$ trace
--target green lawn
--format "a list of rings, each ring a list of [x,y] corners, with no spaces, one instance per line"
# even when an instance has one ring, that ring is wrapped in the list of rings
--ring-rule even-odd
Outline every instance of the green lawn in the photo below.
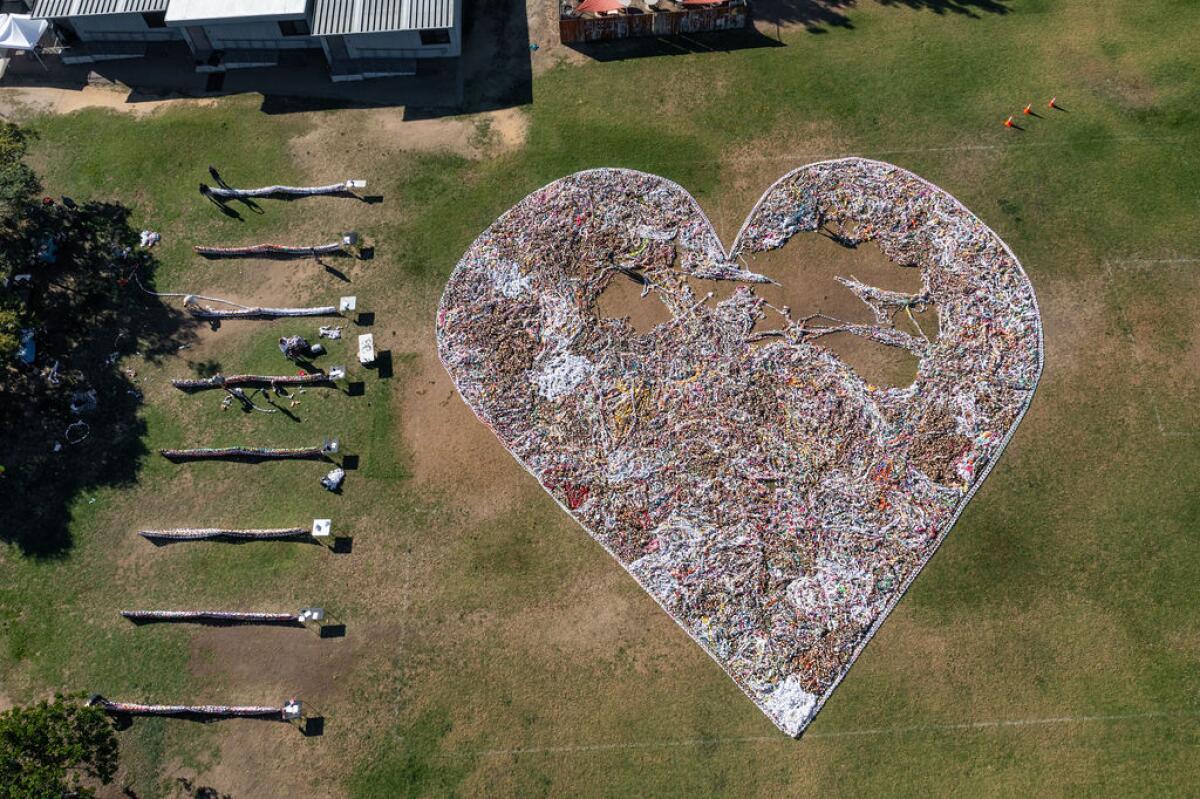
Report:
[[[1190,0],[863,1],[843,11],[853,26],[783,30],[783,45],[556,67],[536,78],[525,145],[481,159],[380,148],[377,132],[353,126],[319,157],[298,158],[291,142],[354,111],[263,115],[252,97],[134,117],[96,110],[36,119],[36,163],[50,194],[120,199],[163,237],[158,289],[322,304],[350,292],[373,314],[377,347],[392,352],[393,377],[358,369],[363,396],[311,389],[289,417],[220,409],[216,395],[180,395],[165,382],[214,361],[226,372],[285,369],[273,339],[309,324],[229,322],[158,364],[131,359],[144,393],[145,446],[308,443],[336,433],[360,460],[339,497],[319,489],[319,463],[171,465],[150,454],[134,487],[89,491],[72,499],[72,549],[48,560],[0,550],[0,686],[15,701],[62,689],[131,699],[273,702],[296,693],[327,717],[324,737],[304,738],[282,725],[139,722],[121,736],[127,783],[141,796],[175,796],[181,775],[235,796],[641,795],[1191,795],[1200,766],[1200,622],[1194,598],[1200,571],[1200,504],[1193,479],[1200,468],[1200,226],[1200,6]],[[577,169],[611,164],[657,172],[693,190],[728,239],[766,185],[794,165],[848,153],[891,160],[943,186],[1003,236],[1032,277],[1045,318],[1047,369],[1035,403],[1000,466],[801,742],[785,739],[721,672],[513,462],[449,392],[431,345],[438,291],[463,249],[494,217],[534,188]],[[259,640],[236,631],[132,628],[115,614],[125,606],[295,609],[321,603],[348,626],[346,639],[318,641],[301,631]],[[249,526],[303,523],[319,514],[355,538],[351,554],[291,544],[151,546],[134,535],[139,526],[228,522]],[[337,264],[350,283],[309,264],[204,263],[189,253],[193,243],[316,239],[353,228],[376,240],[374,261]],[[237,185],[368,177],[381,205],[331,199],[260,203],[261,212],[226,218],[195,192],[210,163]],[[1053,94],[1065,108],[1006,131],[1002,118]],[[354,361],[352,341],[337,342],[324,364]]]

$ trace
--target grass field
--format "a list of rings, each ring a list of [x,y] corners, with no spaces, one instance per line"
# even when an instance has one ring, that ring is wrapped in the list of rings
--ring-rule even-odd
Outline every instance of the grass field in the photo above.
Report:
[[[477,144],[459,153],[407,146],[398,111],[347,110],[264,115],[254,97],[169,107],[141,117],[98,109],[34,118],[36,163],[50,194],[119,199],[134,208],[136,222],[163,232],[158,289],[305,305],[353,292],[373,315],[377,348],[391,352],[392,376],[367,371],[362,397],[310,389],[288,416],[221,411],[217,396],[179,394],[166,381],[217,365],[226,372],[281,369],[275,338],[311,324],[238,322],[180,332],[185,349],[156,363],[130,358],[144,394],[145,448],[261,441],[294,446],[337,434],[360,460],[339,497],[320,490],[317,463],[172,465],[146,454],[136,484],[90,490],[70,498],[70,547],[50,558],[0,550],[0,686],[9,702],[67,689],[141,700],[271,702],[298,695],[326,718],[325,735],[306,739],[285,725],[140,721],[122,735],[123,781],[138,797],[181,796],[201,785],[234,797],[512,795],[1193,795],[1200,766],[1200,625],[1195,588],[1200,577],[1200,413],[1200,6],[1191,0],[891,0],[836,4],[801,1],[759,10],[762,47],[539,67],[519,142],[491,142],[483,117],[438,123]],[[1007,241],[1033,280],[1045,320],[1047,365],[1041,389],[1003,461],[802,741],[787,740],[620,568],[551,502],[454,395],[433,351],[433,316],[441,286],[470,240],[531,189],[580,168],[615,165],[652,171],[684,184],[705,206],[728,242],[761,191],[792,166],[849,153],[884,159],[913,170],[959,198]],[[200,606],[285,610],[318,603],[348,627],[345,639],[321,640],[303,631],[134,628],[116,616],[119,608]],[[141,526],[221,523],[270,526],[305,522],[327,515],[354,541],[349,555],[295,544],[151,546],[134,535]],[[330,199],[261,203],[261,212],[226,218],[195,192],[212,163],[235,185],[368,177],[382,204]],[[333,263],[350,282],[310,264],[200,262],[190,245],[268,240],[320,241],[349,228],[375,239],[374,261]],[[1006,131],[1000,120],[1054,94],[1065,108]],[[336,343],[328,363],[354,361],[349,342]],[[19,525],[21,508],[1,508],[0,525]]]

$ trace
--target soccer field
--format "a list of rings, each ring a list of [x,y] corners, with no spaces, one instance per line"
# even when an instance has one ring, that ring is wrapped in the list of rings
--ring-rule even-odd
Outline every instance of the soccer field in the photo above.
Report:
[[[286,724],[139,720],[120,734],[124,767],[111,795],[192,796],[202,786],[231,797],[979,795],[1193,795],[1200,766],[1200,617],[1195,596],[1200,570],[1200,101],[1200,5],[1191,0],[795,0],[755,8],[757,33],[600,61],[546,43],[533,55],[532,104],[497,112],[403,122],[400,109],[264,110],[256,96],[166,103],[143,115],[88,107],[65,115],[25,110],[46,194],[125,202],[136,225],[162,232],[155,289],[279,305],[321,305],[354,293],[388,368],[359,373],[361,396],[312,388],[278,414],[222,410],[217,392],[182,394],[169,379],[214,373],[291,371],[275,348],[279,336],[314,331],[311,319],[182,326],[172,347],[125,360],[145,398],[117,448],[135,464],[60,493],[0,508],[0,699],[18,703],[60,690],[138,701],[272,703],[296,696],[325,718],[323,735],[306,738]],[[695,195],[728,245],[764,189],[794,167],[851,154],[896,163],[947,190],[1003,238],[1034,283],[1045,331],[1045,372],[1029,412],[989,479],[801,740],[788,739],[507,453],[458,397],[435,352],[434,318],[445,279],[478,234],[532,190],[582,168],[621,166],[669,177]],[[324,466],[310,462],[170,465],[157,448],[232,445],[310,446],[336,434],[357,461],[340,496],[319,488]],[[289,612],[315,604],[346,627],[343,639],[289,629],[131,626],[118,609],[203,607]],[[353,542],[349,553],[290,543],[149,545],[136,530],[187,525],[289,526],[328,516]],[[261,202],[224,216],[195,191],[213,164],[232,185],[311,184],[366,177],[377,204],[330,198]],[[324,242],[352,229],[374,242],[374,258],[360,261],[204,261],[191,246]],[[870,274],[868,254],[804,250],[821,274]],[[332,342],[322,365],[354,362],[353,338]],[[99,463],[109,443],[90,441],[85,458]],[[813,302],[841,300],[831,278]],[[864,362],[887,380],[897,365]],[[477,3],[481,21],[502,10]],[[130,303],[153,303],[130,285]]]

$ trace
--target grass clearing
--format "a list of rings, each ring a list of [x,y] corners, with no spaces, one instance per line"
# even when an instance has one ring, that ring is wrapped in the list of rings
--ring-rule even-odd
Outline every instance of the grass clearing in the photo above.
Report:
[[[854,27],[781,31],[786,46],[560,66],[535,78],[524,143],[487,157],[373,146],[378,133],[339,122],[341,111],[264,115],[250,98],[161,110],[139,118],[95,109],[35,120],[37,164],[49,194],[120,199],[163,237],[158,289],[315,304],[351,292],[375,315],[376,348],[392,352],[393,378],[368,373],[363,397],[310,389],[288,417],[221,410],[210,392],[187,397],[166,382],[211,361],[225,369],[290,370],[273,346],[296,322],[228,322],[159,364],[130,359],[144,394],[145,446],[311,442],[335,432],[362,461],[339,497],[320,490],[318,463],[175,466],[148,455],[136,485],[72,498],[72,550],[49,561],[0,552],[0,667],[5,693],[19,702],[60,688],[134,699],[279,701],[283,690],[312,700],[327,719],[325,736],[305,739],[283,725],[139,722],[121,736],[128,782],[140,796],[173,796],[180,775],[234,796],[628,795],[1105,794],[1189,795],[1200,763],[1195,686],[1200,670],[1193,590],[1200,573],[1200,501],[1189,478],[1200,466],[1200,436],[1162,437],[1158,419],[1183,429],[1194,420],[1197,266],[1107,268],[1107,260],[1198,256],[1199,10],[1193,2],[1012,1],[1006,13],[935,13],[932,3],[864,3],[842,10]],[[723,674],[516,465],[454,395],[432,351],[432,317],[443,280],[476,234],[529,191],[579,168],[617,165],[654,171],[692,190],[729,241],[761,190],[794,165],[851,153],[893,161],[944,187],[996,230],[1020,257],[1038,292],[1047,331],[1047,370],[1036,401],[1000,465],[801,743],[785,740]],[[346,639],[244,641],[213,630],[134,628],[116,616],[120,607],[204,605],[286,611],[309,603],[327,606],[348,624]],[[328,515],[355,541],[348,556],[301,544],[153,546],[133,535],[140,525],[227,522],[259,526],[303,522]],[[352,228],[375,240],[375,260],[338,264],[350,283],[308,263],[207,263],[190,255],[191,244],[318,239]],[[226,218],[195,192],[210,163],[234,185],[368,177],[381,205],[333,199],[269,202]],[[1001,128],[1004,116],[1054,93],[1069,111],[1030,120],[1024,133]],[[1127,715],[1131,718],[1011,727],[943,727],[978,721]],[[351,341],[341,341],[321,363],[354,362]]]

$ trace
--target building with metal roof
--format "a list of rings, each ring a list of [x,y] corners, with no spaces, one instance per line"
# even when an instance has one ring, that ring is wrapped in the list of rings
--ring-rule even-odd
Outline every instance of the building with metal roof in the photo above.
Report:
[[[462,0],[35,0],[32,17],[50,20],[62,46],[62,59],[71,64],[144,56],[152,45],[174,41],[187,45],[199,72],[217,73],[231,69],[276,66],[285,52],[320,51],[329,65],[331,78],[336,81],[415,74],[421,60],[457,58],[461,54]]]
[[[455,0],[314,0],[313,13],[313,35],[336,35],[452,28],[455,24]]]
[[[48,19],[68,17],[162,12],[166,11],[169,0],[38,0],[33,4],[32,15],[33,19]]]
[[[166,19],[169,24],[198,23],[229,24],[240,20],[293,18],[306,17],[310,0],[170,0],[167,10]]]

